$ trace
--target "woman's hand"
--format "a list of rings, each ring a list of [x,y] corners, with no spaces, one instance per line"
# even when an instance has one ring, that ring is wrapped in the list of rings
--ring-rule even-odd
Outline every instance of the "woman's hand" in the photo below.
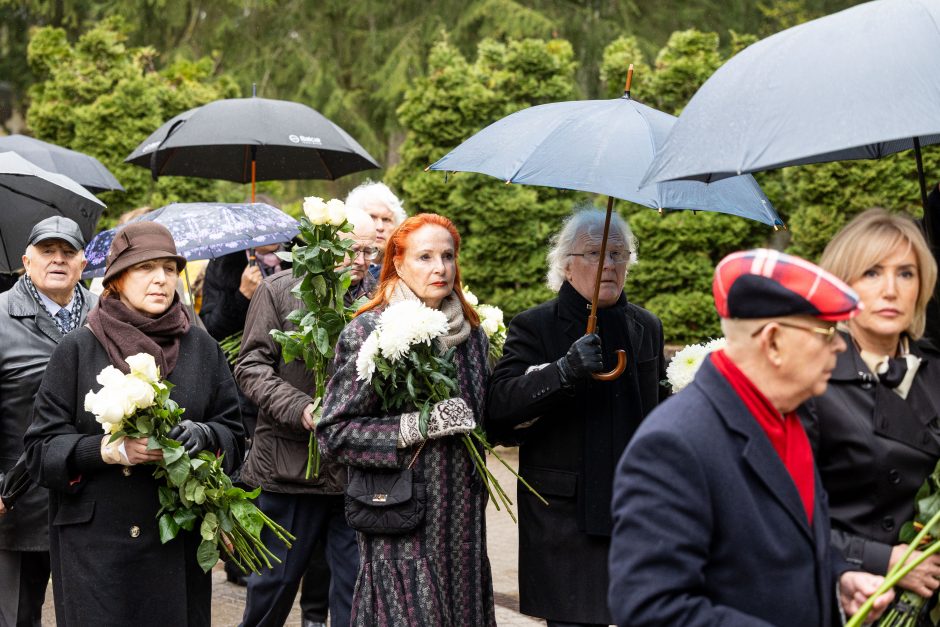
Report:
[[[933,554],[909,573],[899,582],[899,586],[928,599],[940,586],[940,555]],[[908,548],[908,544],[900,544],[893,547],[889,561],[889,570],[899,562]],[[921,555],[921,551],[914,550],[907,562],[912,562]]]
[[[159,460],[163,458],[163,453],[161,449],[148,450],[148,438],[121,438],[113,442],[109,442],[111,435],[105,435],[102,440],[101,449],[101,456],[106,463],[130,466]]]

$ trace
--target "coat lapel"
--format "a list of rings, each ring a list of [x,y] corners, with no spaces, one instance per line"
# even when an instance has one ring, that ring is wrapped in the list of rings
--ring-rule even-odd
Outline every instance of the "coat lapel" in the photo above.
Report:
[[[8,311],[11,317],[33,317],[38,329],[57,344],[61,340],[62,335],[52,318],[45,309],[36,301],[23,282],[22,278],[11,290],[11,294]]]
[[[741,436],[741,457],[772,496],[788,514],[807,540],[815,545],[814,535],[809,525],[798,491],[781,459],[765,434],[743,402],[709,360],[706,359],[693,381],[710,400],[729,429]]]

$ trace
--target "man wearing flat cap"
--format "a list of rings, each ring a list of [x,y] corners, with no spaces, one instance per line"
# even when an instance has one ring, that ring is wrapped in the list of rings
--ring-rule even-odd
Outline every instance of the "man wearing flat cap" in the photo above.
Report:
[[[0,294],[0,471],[5,477],[4,486],[10,486],[13,476],[22,476],[26,464],[16,462],[23,452],[23,435],[28,427],[34,398],[53,350],[65,334],[84,324],[87,313],[98,299],[78,283],[86,263],[83,252],[85,243],[79,225],[69,218],[54,216],[37,223],[31,231],[25,253],[22,258],[25,273],[9,291]],[[0,490],[0,626],[38,626],[50,572],[48,532],[47,494],[45,489],[31,483],[26,491],[17,495],[15,509],[10,495],[4,501]]]
[[[807,261],[772,250],[761,249],[730,254],[717,265],[712,288],[727,346],[707,357],[690,385],[656,408],[642,424],[622,457],[616,474],[612,507],[614,526],[610,556],[609,604],[617,625],[758,626],[826,627],[840,624],[839,611],[851,616],[882,581],[881,577],[853,570],[831,549],[828,507],[809,443],[795,410],[806,399],[824,393],[838,354],[847,348],[834,324],[853,317],[860,308],[858,296],[842,281]],[[879,598],[870,618],[880,615],[893,596],[890,592]]]

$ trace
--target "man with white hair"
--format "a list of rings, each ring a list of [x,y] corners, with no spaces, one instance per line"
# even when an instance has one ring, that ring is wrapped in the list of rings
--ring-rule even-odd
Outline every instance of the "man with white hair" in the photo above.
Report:
[[[48,498],[46,490],[30,482],[25,492],[10,495],[5,488],[24,476],[26,463],[17,461],[23,452],[23,436],[29,424],[32,405],[51,354],[64,335],[82,324],[97,298],[78,283],[86,263],[83,252],[85,243],[79,225],[68,218],[56,216],[41,221],[32,228],[22,260],[25,272],[9,291],[0,294],[0,473],[3,477],[0,486],[0,625],[40,625],[42,608],[50,572],[48,529]]]
[[[608,575],[607,564],[611,529],[610,502],[614,468],[635,429],[666,393],[659,383],[665,376],[662,323],[655,315],[629,302],[624,291],[627,269],[636,246],[627,224],[619,215],[612,216],[606,254],[600,258],[605,212],[593,209],[576,213],[567,220],[548,255],[548,285],[559,297],[517,315],[509,326],[503,357],[496,365],[489,388],[486,430],[491,439],[519,444],[520,472],[550,504],[548,508],[525,489],[519,489],[519,583],[521,612],[546,619],[549,626],[610,624],[606,598]],[[611,381],[594,380],[591,374],[615,367],[617,349],[627,351],[627,366],[621,377]],[[601,268],[596,334],[584,335],[599,264]]]
[[[348,208],[358,209],[363,211],[373,219],[376,232],[376,240],[375,245],[379,251],[378,257],[369,267],[369,271],[373,278],[378,279],[384,257],[384,253],[388,239],[391,233],[406,217],[401,202],[385,183],[368,181],[353,189],[347,197],[345,203]]]
[[[289,330],[295,328],[287,319],[292,311],[302,307],[302,302],[290,292],[303,278],[293,277],[292,270],[283,270],[265,279],[257,288],[248,310],[241,350],[235,369],[235,377],[244,394],[260,408],[252,446],[241,472],[241,481],[252,487],[260,486],[263,490],[258,500],[258,507],[297,537],[289,551],[280,543],[269,544],[281,560],[269,571],[247,578],[247,596],[242,625],[246,627],[283,625],[291,610],[297,590],[318,540],[324,540],[332,581],[329,597],[330,624],[348,626],[359,557],[355,533],[345,522],[343,495],[346,483],[346,468],[340,464],[322,461],[318,477],[305,478],[309,433],[315,429],[314,406],[310,394],[314,387],[314,374],[307,370],[302,359],[284,363],[280,346],[270,334],[271,329]],[[373,220],[362,211],[349,208],[347,218],[355,230],[340,236],[353,242],[350,257],[341,267],[349,268],[352,283],[345,297],[347,307],[359,298],[371,295],[376,283],[368,272],[368,262],[377,256]]]
[[[838,607],[851,616],[884,578],[851,569],[831,547],[827,502],[807,436],[794,410],[805,401],[824,392],[838,356],[847,347],[834,325],[855,315],[860,309],[858,296],[838,278],[804,260],[771,250],[760,249],[730,254],[717,265],[713,282],[715,303],[727,341],[726,348],[711,353],[688,386],[656,409],[641,425],[619,463],[614,486],[609,602],[616,625],[639,627],[654,625],[780,627],[828,626],[841,624]],[[879,597],[870,620],[882,612],[893,595]]]

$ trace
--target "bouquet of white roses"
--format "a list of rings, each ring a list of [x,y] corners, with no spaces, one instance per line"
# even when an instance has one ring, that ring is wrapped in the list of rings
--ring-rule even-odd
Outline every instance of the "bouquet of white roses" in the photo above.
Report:
[[[175,538],[181,529],[192,531],[198,523],[202,540],[197,550],[197,562],[206,573],[219,561],[220,548],[244,571],[258,572],[262,564],[271,569],[270,558],[280,561],[259,539],[264,526],[288,546],[294,537],[250,502],[260,493],[260,488],[249,493],[234,486],[222,468],[222,458],[204,450],[191,459],[179,442],[168,437],[169,431],[178,424],[184,409],[169,397],[174,384],[162,380],[153,357],[145,352],[125,358],[131,370],[127,375],[110,364],[97,375],[97,382],[103,386],[98,392],[88,391],[83,407],[94,415],[106,434],[110,434],[109,447],[121,447],[124,437],[148,439],[147,449],[163,451],[163,458],[155,464],[154,477],[165,481],[157,490],[161,508],[157,514],[161,542],[165,543]]]
[[[448,322],[443,312],[427,307],[418,301],[403,301],[391,305],[380,315],[376,329],[366,338],[357,356],[356,364],[358,380],[371,382],[381,400],[385,411],[401,410],[413,407],[419,412],[419,430],[425,438],[432,407],[435,403],[451,398],[457,393],[456,370],[453,357],[456,347],[439,354],[432,341],[448,332]],[[512,502],[491,471],[477,448],[477,443],[494,456],[519,479],[521,483],[547,505],[546,501],[508,464],[502,460],[488,441],[481,425],[477,426],[473,431],[461,437],[497,509],[503,503],[512,519],[516,520],[511,508]]]
[[[725,338],[721,337],[705,343],[688,345],[676,353],[666,368],[667,380],[673,392],[677,392],[693,381],[697,371],[709,353],[723,348],[726,344]]]
[[[282,347],[283,358],[286,364],[297,358],[303,358],[306,366],[314,375],[313,403],[315,416],[319,416],[326,387],[327,371],[332,360],[334,347],[342,330],[357,307],[345,307],[343,299],[350,285],[350,277],[347,271],[335,269],[345,260],[353,241],[341,239],[339,233],[352,231],[352,226],[347,222],[345,204],[336,198],[325,202],[320,197],[306,197],[303,206],[305,216],[300,219],[300,232],[307,245],[294,247],[291,253],[293,275],[304,279],[291,291],[304,304],[286,318],[298,328],[292,331],[271,330],[271,334]],[[308,440],[308,459],[304,478],[318,476],[320,455],[314,432],[310,432]]]
[[[481,319],[481,326],[489,339],[489,359],[492,364],[499,360],[502,355],[507,333],[502,310],[496,306],[485,304],[480,304],[478,298],[464,285],[463,290],[464,298],[474,309]]]

